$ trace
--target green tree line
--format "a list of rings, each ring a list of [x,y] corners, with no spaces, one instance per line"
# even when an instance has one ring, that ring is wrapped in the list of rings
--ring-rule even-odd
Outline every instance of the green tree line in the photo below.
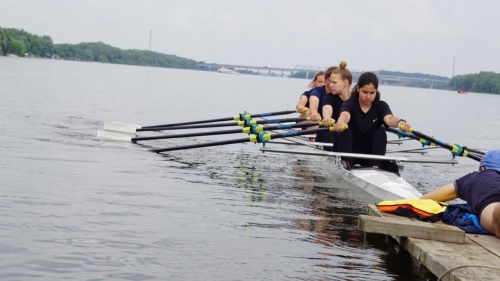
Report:
[[[485,93],[500,94],[500,74],[492,72],[479,72],[481,73],[473,74],[454,76],[449,85],[449,89],[454,90],[462,90],[470,92]]]
[[[45,53],[51,51],[54,47],[52,40],[49,36],[39,36],[30,34],[22,30],[12,29],[4,29],[0,27],[0,55],[14,54],[20,56],[25,56],[27,53],[32,54],[35,56],[40,56]]]
[[[196,61],[189,59],[179,57],[174,55],[170,55],[144,50],[123,50],[100,42],[94,43],[64,44],[53,44],[52,39],[48,36],[41,36],[33,35],[23,30],[0,27],[0,55],[14,54],[21,57],[27,56],[32,57],[39,57],[58,58],[68,60],[74,60],[121,64],[162,67],[171,68],[198,69]]]

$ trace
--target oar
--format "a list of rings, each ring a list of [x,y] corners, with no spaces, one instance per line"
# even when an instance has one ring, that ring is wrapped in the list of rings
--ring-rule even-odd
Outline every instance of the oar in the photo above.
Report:
[[[438,146],[434,143],[432,143],[428,140],[422,138],[410,133],[401,131],[401,130],[390,127],[389,127],[384,128],[388,131],[393,133],[399,136],[400,137],[407,137],[418,141],[424,146]]]
[[[477,161],[481,161],[481,157],[478,156],[470,153],[467,151],[466,146],[462,146],[455,144],[448,144],[436,139],[421,132],[417,131],[412,128],[410,128],[409,132],[414,134],[415,135],[428,140],[440,146],[449,150],[450,150],[453,155],[454,156],[458,155],[459,156],[467,157]]]
[[[159,153],[163,152],[189,149],[216,146],[230,144],[242,143],[246,142],[261,143],[265,144],[267,142],[274,139],[282,138],[291,137],[299,135],[304,135],[316,133],[329,130],[333,132],[334,131],[333,127],[324,128],[313,129],[297,131],[291,131],[283,133],[276,133],[272,134],[267,132],[262,132],[256,135],[251,135],[250,137],[230,140],[196,144],[165,148],[155,149],[151,150],[151,151]]]
[[[308,123],[288,124],[283,124],[271,126],[255,125],[248,127],[244,127],[239,129],[216,131],[197,132],[182,134],[160,135],[156,136],[140,137],[135,137],[135,135],[126,133],[119,133],[111,131],[102,131],[98,130],[97,137],[103,139],[122,141],[131,141],[133,142],[149,140],[167,139],[176,138],[186,137],[207,136],[212,135],[231,134],[235,133],[256,134],[268,130],[282,129],[283,130],[300,127],[307,126],[323,126],[321,122],[306,122]]]
[[[204,120],[198,121],[194,121],[179,123],[175,123],[159,125],[147,126],[146,126],[142,128],[161,127],[180,126],[185,125],[205,123],[210,123],[224,121],[232,121],[230,120],[238,121],[242,121],[253,118],[259,118],[271,116],[281,115],[294,113],[298,113],[300,111],[296,110],[287,110],[285,111],[281,111],[264,113],[254,114],[246,113],[248,112],[241,113],[232,117],[228,117],[215,119]]]
[[[209,124],[205,124],[182,126],[156,127],[140,128],[136,129],[137,132],[142,131],[157,131],[170,130],[187,129],[206,128],[210,128],[230,126],[234,126],[247,127],[258,124],[269,124],[284,123],[306,121],[310,121],[310,116],[305,118],[296,118],[276,119],[258,120],[252,119],[248,119],[243,121],[224,123]]]
[[[409,137],[416,139],[412,136],[420,137],[419,141],[424,145],[430,145],[434,144],[450,150],[453,156],[453,157],[458,156],[467,157],[477,161],[481,161],[481,157],[474,153],[469,153],[465,146],[455,145],[457,144],[451,144],[445,143],[425,134],[410,128],[409,132],[410,134],[400,131],[399,130],[398,134]],[[386,128],[392,132],[397,129]]]
[[[289,129],[306,126],[323,126],[321,122],[307,122],[309,123],[286,124],[276,125],[272,126],[254,125],[250,127],[246,127],[239,129],[218,131],[198,132],[182,134],[162,135],[158,136],[140,137],[136,137],[130,138],[130,141],[135,142],[140,141],[151,140],[166,139],[187,137],[206,136],[214,135],[231,134],[235,133],[256,134],[263,132],[267,130],[284,130]]]
[[[163,124],[161,125],[143,126],[118,122],[104,122],[104,129],[107,130],[114,131],[131,133],[135,133],[137,129],[141,128],[164,127],[179,126],[195,124],[210,123],[224,121],[232,121],[230,120],[238,121],[242,121],[253,118],[258,118],[272,116],[288,114],[300,112],[297,110],[288,110],[286,111],[279,111],[266,113],[254,114],[246,113],[246,112],[236,115],[232,117],[228,117],[213,119],[193,121],[177,123]]]

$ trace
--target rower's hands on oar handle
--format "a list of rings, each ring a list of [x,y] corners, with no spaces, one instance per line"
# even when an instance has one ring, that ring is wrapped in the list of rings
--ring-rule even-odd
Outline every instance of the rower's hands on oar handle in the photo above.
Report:
[[[330,118],[326,118],[322,120],[320,125],[324,127],[330,127],[334,125],[335,123],[335,119]]]
[[[347,129],[348,127],[348,125],[346,123],[342,122],[338,122],[333,125],[333,128],[336,133],[337,132],[341,132]]]
[[[321,115],[318,113],[311,113],[310,118],[311,121],[317,122],[321,121]]]
[[[411,126],[407,121],[403,119],[399,119],[398,122],[398,128],[402,131],[406,132],[410,132],[411,130]]]
[[[296,110],[297,108],[297,112],[301,113],[305,113],[309,111],[310,110],[306,107],[302,105],[297,105]]]

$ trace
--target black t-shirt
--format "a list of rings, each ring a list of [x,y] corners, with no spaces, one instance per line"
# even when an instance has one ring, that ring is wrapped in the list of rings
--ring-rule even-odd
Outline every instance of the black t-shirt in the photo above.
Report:
[[[455,185],[458,197],[466,201],[468,205],[474,209],[479,218],[484,208],[491,203],[500,202],[500,172],[493,170],[488,170],[487,170],[470,173],[456,180]]]
[[[362,143],[366,140],[371,138],[375,131],[379,129],[384,123],[383,118],[387,115],[392,115],[392,111],[387,103],[381,100],[373,103],[371,108],[366,113],[362,111],[357,98],[351,98],[342,103],[341,112],[348,111],[351,116],[348,126],[353,131],[353,137],[355,142]]]
[[[336,120],[338,120],[338,118],[340,115],[341,108],[344,101],[338,96],[340,95],[336,95],[329,93],[324,96],[322,104],[324,105],[322,106],[328,105],[332,106],[333,110],[333,114],[332,118]]]

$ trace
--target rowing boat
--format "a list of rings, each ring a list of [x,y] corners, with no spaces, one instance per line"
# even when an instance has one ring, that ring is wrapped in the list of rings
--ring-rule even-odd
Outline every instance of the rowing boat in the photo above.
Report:
[[[306,141],[294,138],[293,143],[302,144],[307,150],[289,149],[280,149],[265,147],[260,148],[261,152],[283,153],[321,157],[322,161],[320,161],[323,173],[339,176],[349,183],[366,192],[377,200],[397,200],[407,198],[419,198],[422,194],[412,185],[405,180],[402,175],[403,167],[403,162],[444,164],[458,164],[457,160],[433,160],[413,158],[393,157],[385,156],[350,153],[329,152],[325,151]],[[341,157],[345,157],[382,160],[389,161],[394,164],[392,171],[386,170],[376,167],[366,167],[356,166],[349,170],[345,169],[341,163]]]
[[[328,130],[332,128],[323,128],[294,131],[288,131],[299,124],[262,127],[267,131],[256,131],[249,137],[213,142],[154,149],[150,151],[161,153],[178,150],[198,148],[247,142],[261,143],[274,142],[278,139],[283,139],[306,148],[308,150],[288,149],[272,149],[268,147],[262,147],[261,152],[290,153],[300,155],[321,156],[320,166],[326,175],[336,175],[362,190],[377,200],[395,200],[407,198],[417,198],[421,196],[420,192],[403,178],[402,174],[404,162],[443,164],[458,164],[457,160],[436,160],[396,157],[350,153],[329,152],[321,148],[332,144],[310,142],[297,136],[305,136]],[[184,129],[225,126],[234,124],[218,123],[211,125],[180,126],[180,124],[209,123],[228,119],[224,118],[150,126],[141,126],[115,122],[105,123],[105,131],[98,131],[98,138],[137,142],[147,140],[162,139],[178,137],[211,135],[215,132],[205,132],[147,137],[134,137],[136,131],[156,131],[174,129]],[[480,159],[479,152],[471,153],[456,145],[450,145],[416,131],[403,134],[389,130],[401,137],[407,137],[418,140],[423,145],[428,147],[409,150],[405,149],[398,152],[413,153],[421,153],[435,145],[450,150],[454,156],[466,156],[475,160]],[[346,170],[341,163],[342,157],[357,158],[372,160],[382,160],[390,165],[381,165],[386,167],[355,167]],[[299,120],[281,119],[263,120],[265,124],[274,124]],[[284,114],[285,111],[260,114],[256,117],[266,119],[265,116]],[[219,134],[242,132],[251,133],[245,130],[228,130],[214,133]],[[240,115],[228,118],[237,120],[248,114]],[[286,131],[278,133],[273,131],[274,129]],[[401,140],[395,140],[387,143],[397,142],[401,144]],[[132,134],[132,136],[123,134],[126,133]]]

